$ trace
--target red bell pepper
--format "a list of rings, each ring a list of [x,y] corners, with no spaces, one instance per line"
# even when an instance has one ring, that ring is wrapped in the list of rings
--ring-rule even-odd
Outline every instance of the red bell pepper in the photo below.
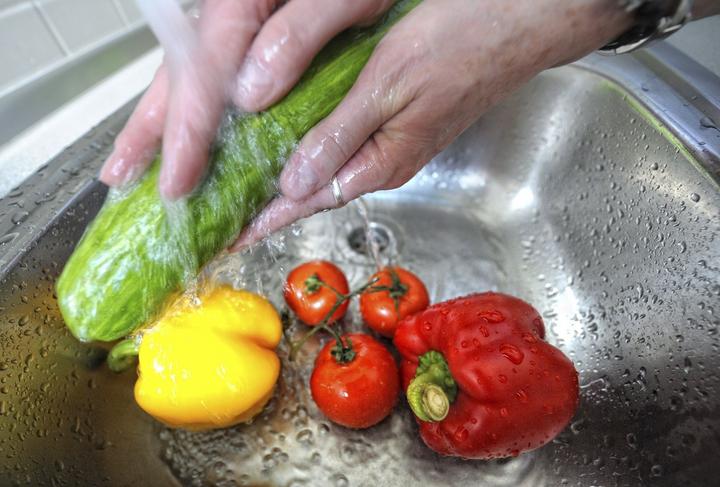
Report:
[[[536,310],[520,299],[497,293],[482,293],[437,304],[402,321],[393,340],[402,357],[401,374],[408,401],[420,426],[421,437],[430,448],[441,454],[476,459],[508,457],[543,446],[563,430],[574,414],[578,403],[578,376],[572,362],[558,349],[546,342],[543,322]]]

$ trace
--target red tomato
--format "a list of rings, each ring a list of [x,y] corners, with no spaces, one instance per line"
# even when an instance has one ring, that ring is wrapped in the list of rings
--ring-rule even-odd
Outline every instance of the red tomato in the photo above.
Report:
[[[373,275],[371,279],[379,279],[376,283],[361,295],[359,301],[362,317],[368,326],[379,333],[387,337],[393,337],[398,324],[405,317],[425,309],[429,304],[429,298],[427,290],[422,281],[414,274],[409,271],[399,267],[393,267],[384,269]],[[372,288],[379,287],[388,287],[388,290],[372,292]]]
[[[334,291],[346,296],[349,292],[348,282],[342,270],[330,262],[319,260],[301,264],[290,272],[284,286],[284,298],[289,307],[298,317],[302,321],[308,325],[313,326],[322,322],[327,316],[340,298]],[[345,314],[349,304],[348,299],[337,308],[329,320],[328,325],[342,318]]]
[[[332,421],[349,428],[366,428],[376,424],[389,415],[397,401],[399,390],[399,373],[394,358],[386,348],[371,336],[364,334],[352,334],[343,336],[343,342],[347,346],[349,340],[352,351],[346,358],[352,357],[347,363],[340,363],[333,353],[337,348],[336,340],[331,340],[321,351],[316,360],[310,381],[312,397],[322,412]]]

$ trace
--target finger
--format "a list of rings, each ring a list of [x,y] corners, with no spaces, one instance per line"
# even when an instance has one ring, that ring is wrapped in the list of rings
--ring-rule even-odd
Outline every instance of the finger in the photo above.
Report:
[[[272,200],[250,224],[243,230],[234,244],[230,248],[230,252],[236,252],[259,241],[293,222],[334,205],[334,199],[329,188],[325,188],[303,201],[295,201],[281,195]]]
[[[110,186],[119,186],[133,181],[141,175],[154,158],[159,147],[167,111],[168,80],[166,67],[161,65],[149,87],[144,94],[122,130],[116,138],[113,151],[104,164],[100,174],[100,180]]]
[[[398,73],[390,68],[384,70],[385,60],[373,62],[372,58],[346,97],[330,115],[318,124],[305,135],[295,152],[288,161],[281,175],[279,183],[282,194],[296,200],[302,200],[326,185],[337,171],[368,139],[378,128],[396,113],[402,110],[412,94],[404,92],[404,82],[392,73]],[[377,73],[390,73],[378,76]]]
[[[353,25],[374,19],[392,5],[393,0],[355,0],[347,2],[339,2],[335,0],[291,0],[273,15],[262,28],[254,41],[238,77],[234,100],[237,105],[248,111],[258,111],[266,108],[286,94],[297,81],[315,56],[330,39],[340,32]]]
[[[204,5],[199,23],[196,42],[184,62],[175,64],[179,67],[173,74],[169,99],[169,107],[163,138],[163,164],[160,177],[160,193],[167,199],[173,200],[191,192],[203,175],[206,167],[211,144],[223,113],[229,86],[256,32],[270,13],[275,2],[271,0],[208,0]]]
[[[380,189],[392,189],[405,183],[422,167],[430,160],[433,152],[422,150],[416,140],[404,135],[405,114],[400,114],[397,120],[393,120],[370,138],[361,148],[337,173],[338,182],[345,202],[349,202],[367,193]],[[282,196],[276,198],[245,228],[231,248],[231,251],[238,251],[263,239],[278,230],[294,222],[323,210],[337,207],[330,185],[322,188],[306,199],[298,201]]]
[[[174,200],[192,191],[202,176],[207,162],[210,144],[214,137],[223,109],[223,95],[217,91],[221,89],[217,82],[207,77],[197,67],[184,68],[184,72],[174,80],[169,101],[168,115],[163,138],[163,161],[160,177],[160,192],[164,198]]]

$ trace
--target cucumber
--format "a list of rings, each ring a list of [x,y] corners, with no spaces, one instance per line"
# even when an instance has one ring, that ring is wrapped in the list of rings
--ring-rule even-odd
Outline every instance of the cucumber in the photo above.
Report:
[[[165,207],[158,192],[159,157],[136,186],[124,192],[111,191],[99,213],[90,225],[65,266],[56,287],[59,306],[67,327],[81,341],[112,341],[128,335],[157,316],[172,295],[182,292],[184,284],[218,253],[232,243],[240,231],[277,192],[276,181],[285,161],[304,134],[333,110],[348,92],[378,43],[391,26],[422,0],[399,1],[375,26],[347,31],[330,42],[317,57],[297,85],[284,99],[265,112],[246,116],[230,113],[212,150],[207,176],[198,188],[180,207]]]

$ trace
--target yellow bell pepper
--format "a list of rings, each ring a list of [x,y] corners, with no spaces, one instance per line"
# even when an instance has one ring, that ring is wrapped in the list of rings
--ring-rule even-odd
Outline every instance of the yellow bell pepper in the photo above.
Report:
[[[249,420],[261,411],[272,395],[280,370],[280,362],[274,350],[280,341],[282,330],[281,320],[271,303],[256,294],[220,286],[203,297],[199,306],[182,303],[176,304],[151,328],[144,333],[139,349],[138,379],[135,386],[135,398],[140,407],[160,421],[170,426],[196,430],[226,427]]]

